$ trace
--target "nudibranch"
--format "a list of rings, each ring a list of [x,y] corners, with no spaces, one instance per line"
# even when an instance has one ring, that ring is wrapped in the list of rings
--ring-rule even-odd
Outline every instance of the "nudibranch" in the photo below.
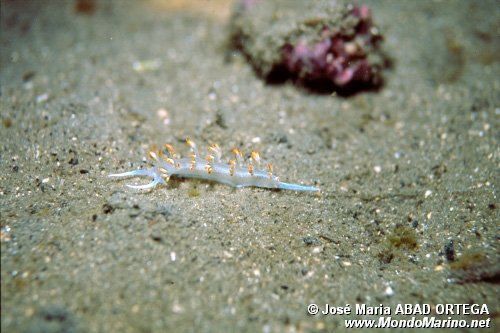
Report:
[[[115,174],[110,174],[109,177],[149,176],[154,180],[147,185],[126,185],[130,188],[142,190],[150,189],[161,183],[166,185],[169,180],[172,176],[184,178],[196,178],[226,184],[236,188],[243,187],[255,187],[301,191],[319,191],[319,188],[281,182],[273,173],[273,169],[272,164],[267,164],[266,168],[261,168],[261,163],[259,154],[252,150],[250,163],[245,168],[243,155],[241,149],[235,148],[232,150],[236,158],[226,163],[221,162],[221,158],[222,152],[219,146],[215,144],[209,147],[209,155],[204,159],[199,156],[195,143],[188,138],[187,143],[190,147],[192,153],[190,158],[182,158],[175,153],[173,146],[169,144],[165,144],[165,151],[154,148],[148,153],[149,157],[153,160],[154,166],[148,169],[131,171]]]

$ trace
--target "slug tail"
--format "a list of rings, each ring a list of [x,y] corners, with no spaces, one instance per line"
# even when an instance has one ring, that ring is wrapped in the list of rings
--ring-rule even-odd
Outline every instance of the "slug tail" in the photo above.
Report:
[[[281,189],[289,190],[302,191],[309,191],[313,192],[316,191],[320,191],[320,189],[315,187],[301,186],[302,185],[292,184],[280,182],[278,188]]]

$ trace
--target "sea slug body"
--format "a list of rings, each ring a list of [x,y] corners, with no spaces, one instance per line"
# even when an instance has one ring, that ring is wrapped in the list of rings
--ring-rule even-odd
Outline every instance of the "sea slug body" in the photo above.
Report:
[[[250,186],[273,189],[280,189],[300,191],[319,191],[319,188],[281,182],[272,172],[272,165],[268,164],[264,170],[260,165],[260,157],[257,152],[252,151],[251,160],[247,167],[243,167],[243,155],[240,149],[234,148],[233,152],[235,156],[235,160],[230,160],[228,164],[221,162],[221,156],[222,152],[217,143],[208,148],[210,153],[205,159],[199,157],[195,143],[188,139],[187,144],[191,147],[192,154],[190,158],[182,158],[175,154],[174,149],[170,144],[165,144],[166,152],[165,158],[163,151],[154,149],[149,152],[149,156],[154,162],[154,167],[144,170],[137,170],[115,174],[110,174],[109,177],[148,176],[154,178],[150,184],[136,186],[132,185],[126,185],[134,189],[150,189],[161,183],[166,185],[171,176],[186,178],[195,178],[217,182],[226,184],[237,188]]]

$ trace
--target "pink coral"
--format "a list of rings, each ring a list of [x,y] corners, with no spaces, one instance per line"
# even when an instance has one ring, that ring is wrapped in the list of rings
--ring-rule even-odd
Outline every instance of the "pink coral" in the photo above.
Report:
[[[378,85],[382,82],[378,70],[370,62],[368,58],[370,51],[378,46],[381,37],[373,27],[370,9],[365,5],[351,5],[350,13],[357,21],[353,33],[331,32],[328,27],[323,27],[320,41],[309,46],[303,38],[293,45],[289,43],[283,46],[282,51],[284,68],[299,79],[305,81],[324,80],[333,82],[335,86],[340,88],[352,86],[357,84]]]
[[[382,83],[382,70],[389,65],[389,60],[380,47],[382,36],[372,22],[372,14],[368,6],[347,4],[343,1],[240,0],[231,22],[231,45],[242,52],[255,69],[256,73],[271,83],[278,83],[291,79],[296,83],[323,92],[330,92],[334,90],[342,94],[350,94],[361,90],[379,87]]]

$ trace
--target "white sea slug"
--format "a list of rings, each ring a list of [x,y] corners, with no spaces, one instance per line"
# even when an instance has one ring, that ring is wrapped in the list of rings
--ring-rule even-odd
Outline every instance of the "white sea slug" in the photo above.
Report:
[[[188,139],[187,143],[191,148],[192,154],[190,158],[181,158],[174,152],[174,148],[169,144],[165,144],[167,155],[164,159],[163,151],[154,149],[149,152],[149,157],[155,162],[153,167],[145,170],[137,170],[115,174],[110,174],[109,177],[148,176],[154,178],[150,184],[136,186],[132,185],[126,185],[134,189],[149,189],[154,187],[160,183],[166,185],[171,176],[186,178],[197,178],[226,184],[235,187],[245,187],[249,186],[274,189],[280,189],[302,191],[319,191],[319,188],[281,182],[272,172],[272,165],[268,164],[265,170],[260,168],[260,158],[258,153],[252,150],[251,156],[251,160],[247,167],[243,167],[243,155],[240,149],[234,148],[233,152],[235,156],[235,160],[231,160],[227,163],[221,163],[221,150],[217,144],[209,147],[210,154],[204,159],[199,157],[195,143]]]

